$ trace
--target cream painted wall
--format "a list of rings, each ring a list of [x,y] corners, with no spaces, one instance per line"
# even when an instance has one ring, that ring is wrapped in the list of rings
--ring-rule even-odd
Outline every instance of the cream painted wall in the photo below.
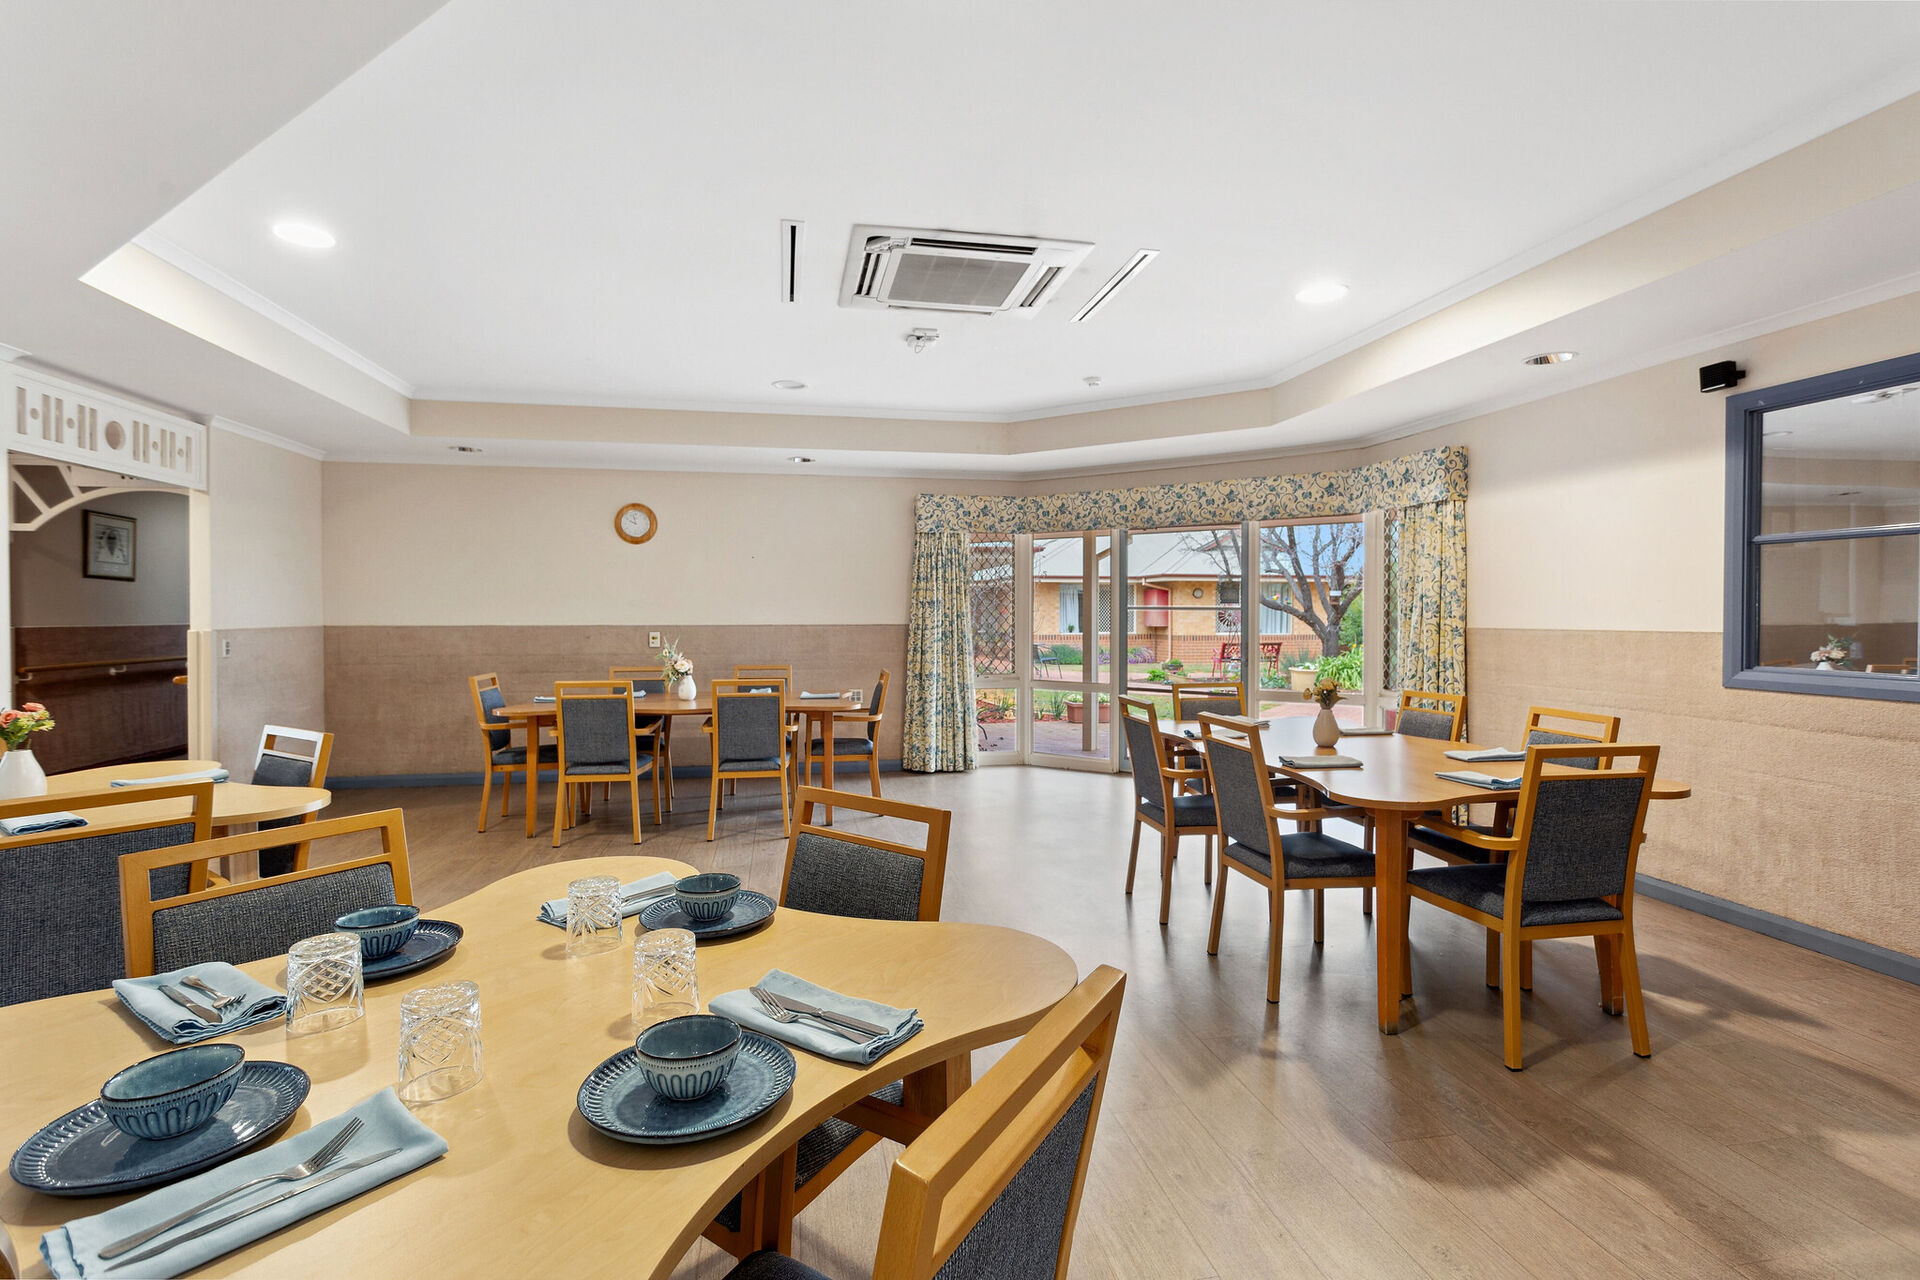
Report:
[[[208,496],[205,500],[209,598],[207,625],[216,630],[323,625],[321,462],[217,427],[210,432]]]
[[[84,627],[186,625],[188,621],[188,499],[184,493],[138,492],[99,498],[58,516],[36,531],[11,535],[11,624],[16,627]],[[133,582],[86,578],[83,573],[83,511],[89,509],[127,516],[136,520],[136,577]]]

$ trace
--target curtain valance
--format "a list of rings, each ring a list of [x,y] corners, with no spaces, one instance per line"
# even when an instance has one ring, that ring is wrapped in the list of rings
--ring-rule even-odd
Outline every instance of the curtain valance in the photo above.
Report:
[[[1467,450],[1462,446],[1448,446],[1348,470],[1027,496],[921,494],[915,503],[917,532],[1022,533],[1090,530],[1108,528],[1149,529],[1262,520],[1356,515],[1369,510],[1391,510],[1444,501],[1464,501],[1467,489]]]

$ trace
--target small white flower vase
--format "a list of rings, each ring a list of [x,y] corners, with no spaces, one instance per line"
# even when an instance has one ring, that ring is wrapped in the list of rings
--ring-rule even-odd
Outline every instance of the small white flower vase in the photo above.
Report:
[[[693,677],[689,674],[681,677],[674,687],[674,693],[677,698],[684,701],[692,701],[697,695],[697,688]]]
[[[22,799],[45,795],[48,789],[46,775],[29,748],[17,747],[6,750],[4,756],[0,756],[0,800]]]
[[[1829,671],[1835,669],[1830,661],[1822,660],[1816,664],[1816,670]]]
[[[1331,708],[1322,706],[1316,717],[1312,731],[1313,740],[1319,747],[1334,747],[1340,738],[1340,728]]]

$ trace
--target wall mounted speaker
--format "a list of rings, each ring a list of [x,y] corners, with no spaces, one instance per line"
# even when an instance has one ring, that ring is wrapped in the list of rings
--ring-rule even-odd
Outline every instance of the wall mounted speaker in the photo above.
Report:
[[[1734,388],[1745,377],[1746,371],[1738,368],[1735,361],[1730,360],[1699,367],[1700,389],[1702,393],[1706,393]]]

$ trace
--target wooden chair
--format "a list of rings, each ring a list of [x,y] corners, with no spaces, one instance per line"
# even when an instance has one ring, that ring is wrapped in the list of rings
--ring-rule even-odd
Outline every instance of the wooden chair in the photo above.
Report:
[[[325,788],[334,738],[332,733],[269,725],[263,727],[251,779],[253,785]],[[298,843],[260,850],[258,873],[264,877],[282,874],[303,863],[304,850]],[[315,813],[257,823],[258,829],[281,829],[305,824],[315,819]]]
[[[609,680],[626,682],[635,693],[635,743],[638,751],[652,758],[657,784],[663,792],[666,812],[673,812],[673,779],[671,761],[671,730],[674,717],[669,715],[648,716],[648,706],[639,696],[643,692],[651,697],[664,698],[669,686],[663,665],[641,667],[609,667]],[[607,795],[610,784],[603,788],[603,796]]]
[[[1220,716],[1243,716],[1246,712],[1246,685],[1238,683],[1226,683],[1214,681],[1176,684],[1172,687],[1173,720],[1183,723],[1196,721],[1202,713]]]
[[[734,675],[735,680],[749,680],[763,678],[777,678],[790,688],[793,683],[793,669],[791,664],[735,664]]]
[[[1465,721],[1466,695],[1407,690],[1400,693],[1395,727],[1398,734],[1451,741],[1462,741]],[[1423,703],[1437,704],[1432,708],[1418,705]]]
[[[150,886],[161,872],[189,863],[257,851],[274,838],[269,832],[248,832],[192,845],[153,849],[121,860],[119,882],[126,975],[136,978],[217,959],[238,965],[282,953],[300,939],[333,932],[333,921],[343,914],[369,905],[411,904],[411,884],[403,815],[396,809],[314,822],[305,833],[307,845],[377,831],[381,845],[380,854],[294,870],[282,876],[201,889],[155,901]]]
[[[805,785],[798,791],[796,827],[789,839],[779,905],[815,913],[871,919],[932,921],[939,919],[951,822],[949,811],[876,798],[849,797]],[[749,1251],[772,1230],[784,1237],[791,1225],[748,1222],[749,1211],[772,1200],[797,1215],[882,1136],[861,1126],[862,1111],[872,1104],[889,1117],[904,1118],[904,1083],[896,1080],[804,1135],[793,1150],[793,1160],[778,1162],[762,1179],[789,1165],[790,1190],[764,1187],[758,1180],[727,1206],[702,1234],[738,1257]],[[832,807],[920,824],[925,834],[917,846],[814,824],[815,808]]]
[[[555,684],[558,779],[556,790],[552,845],[559,847],[562,831],[575,825],[576,815],[589,801],[592,784],[624,781],[629,788],[633,844],[642,843],[639,778],[652,776],[655,825],[661,821],[661,793],[653,756],[641,754],[636,734],[632,686],[626,681],[562,681]]]
[[[1308,806],[1306,789],[1296,789],[1297,807],[1286,808],[1274,802],[1270,776],[1260,739],[1262,725],[1257,720],[1208,716],[1215,731],[1204,738],[1206,767],[1210,773],[1222,830],[1207,954],[1217,955],[1230,869],[1267,888],[1270,939],[1266,1000],[1278,1002],[1286,890],[1313,890],[1315,945],[1324,942],[1324,891],[1329,888],[1371,888],[1375,881],[1375,857],[1364,848],[1313,829],[1281,834],[1279,823],[1317,824],[1327,816],[1327,810]]]
[[[784,681],[734,679],[712,681],[713,715],[702,727],[709,737],[710,761],[708,841],[714,840],[723,779],[730,786],[738,778],[774,778],[779,780],[784,834],[792,830],[789,784],[796,726],[786,720]],[[751,691],[772,684],[772,692]]]
[[[1914,674],[1915,667],[1912,661],[1901,663],[1876,664],[1870,663],[1865,666],[1865,671],[1871,673]]]
[[[1151,703],[1124,696],[1119,699],[1136,793],[1136,800],[1125,892],[1132,894],[1142,827],[1150,827],[1160,834],[1162,884],[1159,921],[1164,927],[1170,915],[1171,875],[1181,836],[1198,834],[1204,838],[1204,883],[1212,883],[1212,847],[1219,830],[1211,795],[1182,793],[1184,785],[1204,780],[1205,767],[1177,768]]]
[[[210,834],[212,781],[123,787],[0,803],[0,820],[85,810],[90,826],[7,837],[0,853],[0,904],[4,904],[5,927],[0,929],[0,1006],[103,988],[128,973],[124,963],[121,881],[125,859],[153,849],[198,849]],[[145,888],[149,897],[165,900],[207,888],[210,881],[207,855],[195,853],[180,860],[187,864],[156,876]],[[148,809],[127,821],[115,811],[133,804]]]
[[[1055,1006],[974,1085],[909,1143],[892,1168],[871,1277],[877,1280],[991,1280],[1047,1274],[1065,1280],[1124,993],[1125,974],[1102,965]],[[770,1250],[753,1254],[728,1273],[728,1280],[830,1280],[823,1274]]]
[[[865,758],[869,768],[871,793],[877,797],[881,795],[877,734],[878,726],[883,720],[891,676],[891,672],[883,669],[874,688],[868,713],[863,715],[836,713],[833,718],[834,724],[865,724],[867,729],[862,737],[834,737],[834,757]],[[825,777],[824,738],[810,738],[801,757],[800,784],[811,785],[816,755],[820,758],[822,786],[832,787],[832,779]]]
[[[1489,851],[1487,864],[1414,868],[1408,875],[1408,895],[1499,932],[1505,1064],[1512,1070],[1521,1070],[1521,946],[1535,939],[1593,936],[1603,1007],[1612,1013],[1623,996],[1635,1055],[1651,1056],[1634,941],[1632,918],[1634,877],[1659,751],[1657,746],[1612,746],[1601,753],[1601,765],[1576,776],[1543,777],[1543,766],[1578,760],[1590,748],[1577,745],[1529,746],[1513,836],[1495,836],[1440,821],[1430,824],[1443,833]],[[1504,863],[1490,860],[1493,853],[1505,854]]]
[[[538,745],[539,728],[502,718],[498,713],[506,704],[496,673],[485,673],[470,678],[476,722],[483,736],[485,760],[478,826],[478,831],[483,834],[487,828],[491,786],[496,774],[504,777],[501,816],[506,817],[511,795],[513,772],[525,766],[528,745],[516,747],[511,744],[513,730],[523,730],[528,744],[538,746],[538,764],[557,763],[557,748],[552,744]],[[526,803],[532,804],[535,797],[529,796]]]

